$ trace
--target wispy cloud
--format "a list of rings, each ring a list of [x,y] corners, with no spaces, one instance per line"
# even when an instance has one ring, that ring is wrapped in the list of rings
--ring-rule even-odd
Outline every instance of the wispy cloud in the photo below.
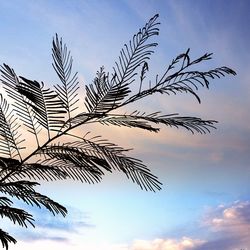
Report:
[[[59,215],[55,216],[52,215],[44,209],[41,209],[34,207],[28,209],[28,211],[34,214],[35,222],[35,228],[29,226],[27,229],[15,227],[11,226],[13,234],[18,240],[26,242],[45,241],[47,240],[57,242],[69,242],[73,235],[78,235],[83,233],[84,231],[95,227],[96,226],[90,223],[88,215],[81,211],[77,209],[72,207],[68,207],[68,214],[65,218]]]

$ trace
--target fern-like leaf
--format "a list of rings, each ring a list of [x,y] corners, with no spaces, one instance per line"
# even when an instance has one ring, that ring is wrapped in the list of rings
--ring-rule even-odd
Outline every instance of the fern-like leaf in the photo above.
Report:
[[[68,115],[68,119],[70,119],[72,115],[72,112],[78,108],[76,104],[79,102],[77,90],[79,89],[79,84],[77,76],[77,72],[72,75],[72,70],[73,60],[70,51],[68,51],[66,44],[63,44],[62,39],[63,38],[59,39],[57,33],[56,36],[53,40],[52,56],[53,58],[53,67],[62,83],[62,85],[54,85],[59,98],[62,102],[65,109]]]
[[[188,70],[186,69],[194,65],[203,61],[211,60],[211,53],[207,53],[196,59],[192,61],[190,58],[189,53],[189,48],[186,53],[183,53],[179,55],[173,60],[164,73],[161,78],[157,74],[156,78],[155,85],[151,86],[151,82],[149,83],[149,87],[135,94],[122,103],[119,107],[124,106],[128,104],[139,100],[147,96],[151,95],[155,93],[168,94],[176,94],[180,92],[188,93],[194,96],[200,104],[200,99],[197,93],[198,87],[204,87],[209,88],[209,84],[211,79],[224,77],[227,74],[236,75],[236,72],[231,69],[227,67],[222,67],[211,70],[205,72],[201,71]],[[177,70],[171,74],[169,73],[175,69]]]
[[[0,197],[0,206],[10,206],[13,202],[9,199],[6,197]]]
[[[29,205],[34,205],[40,208],[41,208],[41,204],[42,205],[52,213],[53,215],[61,213],[64,217],[66,215],[67,211],[65,207],[45,196],[35,191],[33,187],[39,185],[41,185],[40,184],[36,182],[24,181],[18,181],[14,182],[2,183],[0,186],[0,192],[4,193],[23,201]]]
[[[85,150],[91,154],[99,154],[101,158],[105,159],[109,163],[110,167],[116,170],[120,170],[126,174],[126,176],[141,187],[141,189],[155,191],[156,189],[160,190],[161,189],[160,185],[162,184],[158,180],[158,178],[152,174],[148,168],[139,160],[129,157],[124,154],[127,150],[120,147],[115,144],[97,138],[96,140],[88,140],[83,137],[82,141],[75,142],[75,146],[79,147]]]
[[[128,151],[116,145],[103,140],[92,141],[83,138],[81,141],[66,143],[63,146],[53,145],[42,151],[42,153],[47,155],[52,158],[56,158],[55,165],[61,161],[66,162],[61,166],[65,168],[65,163],[72,163],[74,160],[74,165],[76,166],[77,174],[82,171],[86,171],[86,169],[91,173],[96,173],[100,175],[103,175],[101,168],[110,171],[114,169],[123,171],[129,179],[138,184],[142,189],[154,191],[156,189],[160,189],[160,183],[157,179],[157,177],[151,174],[149,169],[140,161],[136,159],[129,157],[125,156],[122,152]],[[70,168],[67,170],[71,172],[69,174],[73,179],[75,176],[75,172]],[[77,156],[80,155],[80,160]],[[81,162],[81,165],[78,163]]]
[[[221,67],[206,72],[196,71],[179,72],[178,75],[168,77],[164,80],[159,88],[157,88],[157,92],[162,93],[171,94],[171,93],[175,94],[178,92],[184,92],[189,93],[195,96],[195,97],[198,101],[200,104],[200,99],[196,92],[197,91],[199,86],[205,87],[209,88],[209,79],[220,78],[225,76],[225,74],[230,74],[235,75],[235,72],[229,68],[225,67]]]
[[[101,118],[98,121],[103,124],[107,125],[109,124],[119,126],[135,127],[155,132],[159,132],[159,128],[152,127],[150,123],[159,124],[163,124],[168,126],[177,128],[182,127],[188,130],[194,134],[195,132],[203,134],[210,132],[210,129],[215,128],[214,125],[217,122],[213,120],[202,120],[201,118],[193,117],[188,117],[180,116],[177,114],[164,115],[160,115],[160,112],[156,112],[151,114],[146,115],[145,113],[141,113],[136,111],[129,115],[125,114],[126,115],[111,114]]]
[[[19,161],[14,159],[8,158],[0,157],[0,170],[1,168],[0,175],[1,177],[6,179],[10,181],[17,181],[23,179],[40,180],[51,181],[67,179],[68,177],[67,173],[60,169],[47,164],[40,164],[41,160],[36,163],[28,163],[24,164],[21,166]],[[5,176],[8,176],[8,178],[5,178]]]
[[[32,133],[35,136],[36,140],[38,146],[39,142],[38,135],[40,131],[39,124],[36,119],[35,116],[34,112],[29,105],[29,100],[24,96],[18,92],[18,86],[20,86],[20,80],[13,69],[11,69],[8,65],[4,64],[1,67],[2,78],[1,81],[3,84],[4,89],[5,89],[8,96],[14,100],[13,107],[14,105],[14,110],[17,114],[23,123],[27,128],[28,132]]]
[[[155,128],[151,126],[148,122],[140,118],[133,117],[130,115],[126,115],[106,114],[100,115],[87,113],[83,112],[71,119],[71,123],[74,125],[80,124],[84,124],[87,120],[90,120],[90,123],[97,122],[98,122],[104,125],[110,125],[132,127],[139,128],[147,130],[153,132],[157,132],[160,130],[157,128]]]
[[[93,155],[88,155],[80,148],[74,146],[74,145],[67,143],[60,145],[52,145],[45,147],[47,148],[41,149],[38,153],[44,154],[47,159],[45,163],[55,167],[63,170],[71,179],[83,181],[89,183],[99,182],[101,180],[101,176],[105,173],[100,169],[103,168],[110,171],[109,165],[102,159],[97,156]],[[48,163],[48,156],[51,159]]]
[[[97,78],[95,78],[94,83],[89,86],[90,87],[86,86],[86,98],[85,98],[87,110],[91,113],[105,113],[117,107],[121,102],[131,91],[129,86],[135,79],[137,69],[141,64],[145,64],[148,60],[153,51],[152,49],[158,44],[156,43],[147,43],[148,39],[153,36],[158,35],[159,30],[157,21],[158,15],[156,15],[150,19],[148,23],[141,29],[139,31],[128,44],[129,45],[125,44],[125,47],[121,50],[119,58],[115,65],[111,80],[109,79],[109,75],[104,72],[103,67],[97,74]]]
[[[174,59],[168,68],[160,79],[156,78],[156,84],[154,87],[155,92],[171,94],[172,93],[176,94],[178,92],[185,92],[194,95],[196,99],[200,102],[200,99],[196,92],[199,86],[209,88],[209,80],[211,79],[224,77],[227,73],[228,74],[236,75],[235,71],[227,67],[222,67],[211,70],[204,72],[203,71],[185,70],[188,68],[203,61],[206,61],[212,59],[212,53],[207,53],[198,58],[194,60],[191,60],[189,54],[190,50],[189,48],[186,52],[181,54]],[[177,65],[180,65],[178,70],[172,74],[168,75],[169,71],[170,71],[177,67]]]
[[[132,128],[138,128],[146,130],[153,132],[159,132],[160,128],[153,127],[152,124],[163,124],[167,126],[179,128],[182,127],[188,130],[194,134],[195,132],[199,133],[204,134],[215,128],[214,124],[218,122],[214,120],[205,120],[196,117],[180,116],[178,114],[160,115],[160,112],[155,112],[147,115],[138,111],[135,111],[130,114],[108,114],[97,116],[96,115],[94,119],[94,114],[85,113],[81,113],[70,120],[72,124],[81,124],[88,120],[89,118],[93,117],[90,122],[96,122],[100,123],[104,125],[108,125],[123,126]]]
[[[0,230],[0,240],[2,244],[3,248],[7,248],[5,249],[8,250],[9,243],[14,243],[14,245],[17,241],[11,236],[6,232],[1,229]]]
[[[26,179],[24,178],[28,178],[32,180],[43,180],[48,181],[63,180],[68,178],[68,174],[62,170],[53,166],[49,165],[42,164],[38,163],[32,163],[30,164],[25,164],[22,166],[22,170],[12,175],[12,178],[14,178],[18,180],[21,178]]]
[[[5,217],[12,221],[15,225],[17,222],[20,226],[24,227],[28,227],[28,223],[34,227],[34,224],[31,222],[35,220],[32,217],[32,215],[21,209],[15,208],[8,206],[0,206],[0,215],[2,218]]]
[[[20,150],[25,148],[20,146],[19,146],[24,140],[25,139],[21,139],[21,134],[19,131],[20,126],[17,122],[17,118],[14,116],[13,112],[9,110],[9,105],[0,93],[0,154],[4,156],[5,155],[9,157],[14,158],[18,156],[20,160],[21,158]]]
[[[149,69],[148,63],[146,62],[145,61],[141,70],[140,79],[140,83],[139,92],[141,92],[143,81],[146,77],[146,73]]]
[[[97,121],[104,125],[108,125],[123,126],[131,128],[138,128],[150,131],[151,132],[157,132],[161,129],[154,127],[145,120],[142,119],[138,117],[134,117],[127,115],[108,115],[104,117]]]
[[[63,103],[59,100],[57,94],[52,91],[53,90],[48,89],[44,89],[43,81],[40,85],[37,81],[32,81],[27,79],[23,77],[20,77],[23,81],[17,86],[18,92],[24,96],[30,101],[29,104],[32,108],[36,116],[36,118],[40,125],[45,128],[48,132],[49,138],[50,136],[49,131],[57,131],[61,128],[64,121],[64,114],[65,112],[62,107]]]

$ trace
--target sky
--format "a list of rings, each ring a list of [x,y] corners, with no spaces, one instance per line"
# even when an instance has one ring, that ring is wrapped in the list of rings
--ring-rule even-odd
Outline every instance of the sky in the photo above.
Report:
[[[176,113],[185,116],[190,115],[219,121],[217,129],[206,135],[192,134],[186,130],[160,126],[161,130],[157,134],[137,129],[99,126],[91,127],[91,134],[99,135],[126,148],[134,148],[130,156],[141,159],[159,179],[163,183],[162,190],[154,193],[143,191],[120,173],[107,174],[100,184],[90,185],[83,183],[69,181],[65,182],[42,183],[38,190],[67,207],[69,214],[64,218],[59,215],[55,217],[42,209],[26,207],[36,218],[35,228],[24,229],[7,223],[1,223],[1,227],[16,237],[18,243],[9,247],[14,250],[47,249],[59,248],[63,250],[201,250],[229,250],[250,249],[250,116],[248,110],[250,103],[250,55],[249,51],[250,37],[249,22],[250,1],[244,0],[234,1],[214,0],[210,1],[180,0],[74,0],[70,1],[46,0],[15,0],[11,1],[0,1],[0,60],[14,68],[17,74],[43,82],[50,87],[60,82],[52,68],[51,45],[53,36],[58,33],[67,44],[74,59],[74,69],[79,72],[81,105],[84,109],[84,86],[91,83],[97,70],[102,66],[111,71],[122,47],[153,16],[158,13],[160,24],[160,35],[154,39],[159,43],[149,63],[149,78],[154,79],[156,74],[161,74],[174,57],[190,48],[190,58],[195,58],[207,53],[213,53],[213,59],[200,67],[206,70],[222,66],[228,66],[236,71],[237,75],[211,81],[209,90],[200,88],[198,92],[201,99],[201,105],[191,95],[181,94],[169,96],[165,95],[154,95],[136,104],[124,109],[125,111],[142,110],[147,112],[162,111],[163,114]],[[82,128],[78,133],[84,135],[90,128]]]

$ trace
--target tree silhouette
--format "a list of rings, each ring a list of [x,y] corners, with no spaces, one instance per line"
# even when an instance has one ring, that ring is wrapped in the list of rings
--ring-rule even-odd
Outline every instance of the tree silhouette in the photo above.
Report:
[[[34,226],[34,220],[31,214],[21,209],[13,207],[13,203],[11,199],[16,198],[32,206],[45,207],[54,215],[59,214],[65,216],[67,212],[66,208],[34,190],[39,180],[53,181],[58,180],[71,179],[89,183],[99,182],[106,171],[111,172],[115,170],[124,172],[126,176],[141,187],[141,189],[153,191],[161,189],[161,183],[140,160],[124,155],[128,150],[99,137],[90,137],[89,133],[79,136],[74,129],[92,123],[98,123],[106,125],[123,126],[142,129],[158,133],[159,128],[155,127],[156,123],[172,127],[183,127],[193,133],[208,133],[217,121],[211,120],[205,120],[195,117],[186,117],[175,114],[161,114],[160,112],[148,113],[137,111],[128,114],[119,112],[119,108],[123,107],[153,94],[157,93],[170,95],[184,92],[193,95],[200,103],[200,99],[197,93],[198,87],[209,87],[209,80],[219,78],[227,74],[236,75],[234,71],[227,67],[220,67],[204,72],[190,69],[192,66],[211,59],[212,54],[205,54],[196,59],[192,60],[189,55],[190,49],[174,58],[169,66],[162,75],[156,75],[155,80],[144,82],[149,69],[148,62],[157,44],[149,40],[158,35],[159,30],[158,15],[154,15],[145,25],[122,49],[111,73],[105,72],[104,67],[100,68],[95,77],[93,83],[86,87],[85,107],[86,111],[75,114],[78,108],[78,92],[79,84],[77,73],[72,72],[73,59],[69,50],[57,33],[53,40],[52,49],[53,67],[60,80],[60,84],[55,85],[53,89],[46,87],[44,83],[18,76],[12,68],[5,64],[1,65],[1,80],[6,96],[0,93],[0,191],[6,196],[0,197],[0,215],[7,218],[23,227]],[[25,149],[22,128],[24,128],[33,135],[36,142],[34,148]],[[0,229],[0,237],[3,247],[7,249],[10,242],[16,243],[15,239],[6,232]],[[136,81],[137,91],[132,90],[130,85]],[[6,99],[10,99],[10,105]]]

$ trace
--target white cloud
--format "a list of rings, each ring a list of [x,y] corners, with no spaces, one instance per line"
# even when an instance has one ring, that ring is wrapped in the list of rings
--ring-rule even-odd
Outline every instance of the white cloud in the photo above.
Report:
[[[181,239],[157,239],[150,241],[142,240],[138,240],[134,242],[132,246],[127,249],[129,250],[185,250],[192,249],[201,245],[204,241],[198,239],[194,239],[186,237],[182,237]]]
[[[236,235],[240,238],[244,238],[245,235],[250,233],[250,202],[248,201],[242,202],[236,201],[235,203],[230,206],[225,207],[221,206],[218,207],[214,212],[213,216],[209,215],[205,222],[206,225],[210,227],[212,231],[219,232],[224,232],[228,234],[231,234]],[[250,245],[250,241],[249,239],[249,243]]]

